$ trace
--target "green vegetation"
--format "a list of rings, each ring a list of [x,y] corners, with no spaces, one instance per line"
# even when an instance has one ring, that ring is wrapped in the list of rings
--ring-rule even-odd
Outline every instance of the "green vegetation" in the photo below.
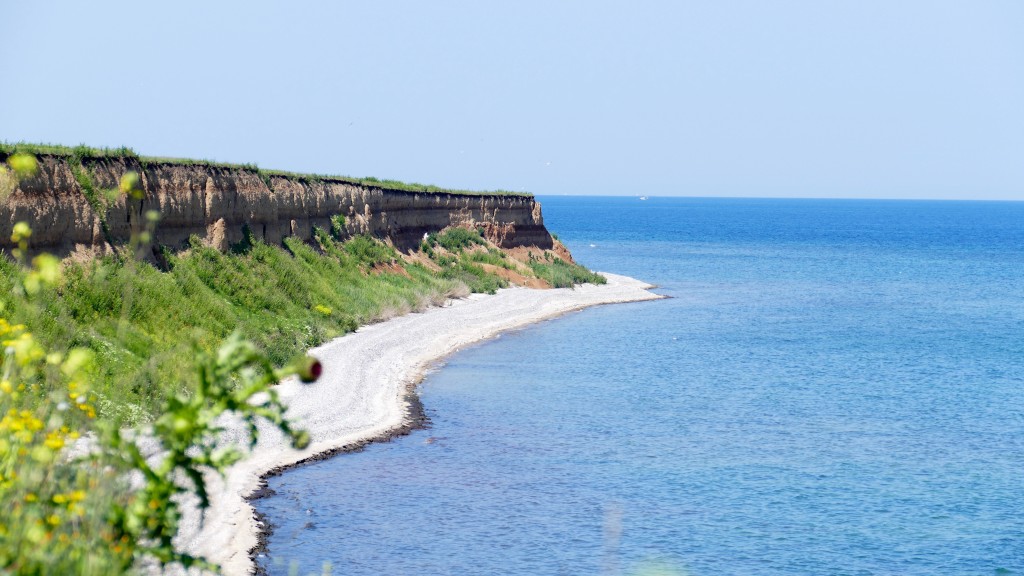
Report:
[[[281,366],[294,355],[369,322],[436,303],[463,290],[455,275],[438,277],[422,266],[400,263],[396,251],[377,240],[360,235],[340,244],[320,229],[316,235],[319,251],[295,239],[286,239],[282,248],[250,239],[231,253],[222,253],[193,239],[190,250],[180,254],[163,252],[168,270],[162,271],[148,263],[113,257],[64,267],[62,283],[46,290],[42,308],[16,308],[11,296],[17,276],[17,264],[0,260],[0,305],[12,312],[14,321],[30,326],[38,340],[50,348],[82,347],[94,352],[99,360],[94,389],[102,415],[134,422],[150,420],[162,402],[177,392],[195,389],[195,375],[191,372],[192,342],[209,351],[235,330],[267,352],[274,365]],[[395,271],[376,271],[376,265],[395,263]],[[470,286],[488,288],[482,280],[474,280]]]
[[[543,259],[531,258],[529,264],[536,276],[546,281],[552,286],[558,288],[570,287],[576,284],[586,283],[599,284],[604,284],[608,281],[602,276],[574,263],[567,262],[546,250]]]
[[[474,292],[493,294],[500,288],[507,287],[509,282],[499,277],[488,273],[474,259],[475,254],[466,251],[473,246],[487,246],[487,242],[482,236],[479,230],[470,230],[462,228],[450,228],[442,232],[430,234],[424,241],[422,247],[427,254],[441,269],[440,277],[462,282]],[[435,250],[442,247],[443,252]]]
[[[532,196],[527,193],[502,190],[486,191],[475,191],[445,188],[429,184],[411,183],[371,177],[359,178],[341,175],[308,174],[269,169],[261,169],[254,163],[227,163],[201,159],[193,159],[141,156],[129,147],[109,148],[96,148],[83,145],[73,147],[49,144],[23,143],[5,143],[0,143],[0,162],[10,155],[18,153],[30,154],[38,156],[51,156],[77,159],[78,163],[109,159],[118,159],[136,161],[144,168],[153,165],[161,164],[185,166],[207,166],[219,168],[243,170],[257,173],[271,188],[271,177],[280,177],[297,181],[318,182],[336,182],[403,191],[435,194],[484,195],[503,195]]]
[[[608,282],[605,278],[577,264],[566,261],[550,251],[544,251],[542,258],[530,254],[528,265],[525,270],[500,250],[490,247],[480,231],[461,228],[451,228],[442,232],[428,235],[421,245],[421,249],[442,269],[442,277],[460,280],[472,288],[474,292],[494,293],[498,288],[506,287],[509,283],[500,277],[486,272],[479,264],[485,264],[517,272],[525,276],[534,276],[557,288],[564,288],[583,283],[602,284]]]
[[[214,352],[196,351],[193,365],[198,385],[191,393],[171,396],[159,407],[161,415],[145,432],[160,448],[155,458],[145,458],[133,440],[142,430],[123,431],[120,422],[95,419],[94,396],[89,385],[97,361],[88,349],[73,348],[65,352],[44,348],[23,325],[12,325],[0,317],[0,337],[7,351],[0,358],[0,504],[5,512],[0,519],[0,572],[7,574],[62,574],[107,575],[132,573],[141,560],[216,568],[203,560],[177,551],[173,544],[181,516],[180,503],[182,496],[195,495],[202,510],[209,506],[204,469],[222,473],[242,456],[241,451],[217,445],[218,416],[232,412],[248,427],[250,447],[255,445],[258,419],[270,421],[301,449],[309,444],[308,433],[291,427],[284,417],[284,409],[271,385],[292,373],[310,381],[320,374],[315,360],[299,360],[286,370],[274,370],[267,358],[235,334]],[[65,448],[88,434],[92,447],[69,458]],[[20,275],[23,289],[39,270]],[[30,308],[42,303],[28,297],[19,303]]]
[[[335,239],[339,239],[343,238],[346,224],[346,218],[342,215],[335,215],[330,218],[331,224],[331,234]]]
[[[421,246],[435,267],[409,262],[388,246],[366,235],[343,239],[344,215],[333,216],[330,231],[316,229],[314,247],[291,238],[278,247],[256,240],[250,233],[226,254],[206,246],[194,237],[185,252],[159,251],[155,265],[129,257],[140,252],[139,246],[127,252],[115,246],[115,255],[93,261],[65,264],[61,283],[48,289],[44,307],[14,307],[11,295],[19,266],[0,257],[0,309],[8,309],[11,321],[28,325],[43,346],[58,349],[80,347],[92,351],[99,360],[93,388],[102,417],[133,423],[152,421],[162,401],[195,388],[195,376],[190,366],[193,344],[210,351],[235,330],[267,353],[275,366],[281,366],[292,356],[364,324],[417,309],[467,291],[491,293],[509,284],[508,278],[535,275],[560,288],[576,282],[604,282],[603,278],[549,254],[543,263],[522,264],[489,244],[478,230],[452,228],[428,236]],[[125,174],[118,189],[98,188],[82,159],[109,158],[138,158],[131,149],[76,148],[17,144],[0,146],[14,170],[17,165],[29,177],[37,167],[30,152],[65,155],[81,188],[100,218],[107,240],[106,206],[121,194],[136,195],[140,179],[133,171]],[[143,231],[139,239],[148,243],[149,231]]]
[[[177,551],[173,544],[181,515],[182,497],[195,497],[201,510],[210,506],[204,471],[223,473],[243,456],[239,450],[218,444],[219,417],[230,412],[246,426],[250,448],[257,442],[257,420],[269,421],[300,449],[309,445],[309,433],[291,427],[272,384],[293,374],[310,383],[322,372],[317,360],[300,356],[282,370],[235,331],[212,351],[195,345],[188,361],[196,384],[190,389],[169,395],[154,406],[158,417],[148,427],[125,430],[121,418],[97,418],[97,406],[103,398],[92,387],[102,366],[96,350],[84,347],[48,347],[23,324],[13,324],[0,315],[0,470],[0,572],[7,574],[70,574],[99,575],[133,573],[141,561],[217,569],[203,560]],[[25,223],[15,224],[12,236],[16,262],[6,262],[3,276],[9,288],[0,308],[6,314],[28,316],[39,327],[64,319],[51,317],[64,280],[60,262],[51,255],[39,255],[28,264],[26,257],[31,230]],[[135,441],[144,433],[158,450],[145,457]],[[71,452],[66,449],[87,435],[89,442]],[[126,325],[131,313],[121,316]]]
[[[441,277],[462,282],[474,292],[493,294],[499,289],[509,286],[508,281],[488,273],[481,267],[463,256],[449,266],[443,268]]]
[[[474,262],[488,264],[494,266],[511,270],[517,269],[505,253],[494,248],[487,248],[487,251],[476,251],[469,253],[469,259]]]
[[[110,148],[98,148],[81,145],[72,147],[68,146],[48,144],[27,143],[23,142],[13,143],[0,143],[0,154],[11,155],[18,153],[23,153],[38,156],[74,156],[80,158],[126,158],[137,159],[140,157],[129,147]]]
[[[230,412],[246,424],[254,445],[257,419],[267,420],[301,448],[309,444],[309,435],[288,423],[272,384],[293,374],[308,382],[319,376],[320,364],[303,355],[306,350],[364,324],[434,304],[469,290],[492,293],[509,282],[486,268],[539,276],[558,286],[569,280],[604,282],[601,278],[546,251],[543,261],[519,262],[486,241],[479,230],[453,228],[428,236],[422,246],[425,255],[406,257],[368,235],[339,240],[345,217],[332,217],[332,230],[315,229],[313,246],[288,237],[280,247],[259,241],[250,232],[225,254],[192,237],[185,252],[160,251],[155,265],[132,257],[144,252],[159,214],[146,213],[150,229],[135,231],[127,248],[88,262],[62,262],[47,253],[27,261],[31,228],[21,221],[13,227],[13,259],[0,257],[0,505],[0,574],[132,574],[142,561],[216,568],[173,549],[182,498],[194,497],[203,509],[209,504],[203,470],[223,472],[242,455],[217,445],[218,417]],[[121,194],[138,198],[141,180],[137,172],[125,172],[115,190],[99,189],[86,164],[100,158],[138,158],[130,149],[0,146],[0,184],[8,186],[39,171],[34,154],[65,154],[86,197],[100,215]],[[160,445],[156,457],[144,458],[133,439],[145,433]],[[87,435],[91,446],[68,459],[68,446]]]
[[[437,233],[429,234],[425,242],[432,247],[440,246],[451,252],[458,252],[474,245],[485,245],[486,243],[479,231],[472,231],[462,228],[451,228],[439,234]]]

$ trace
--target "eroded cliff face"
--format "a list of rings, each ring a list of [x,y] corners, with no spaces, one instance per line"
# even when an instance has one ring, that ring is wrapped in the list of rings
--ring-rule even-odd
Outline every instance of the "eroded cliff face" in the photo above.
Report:
[[[222,249],[243,240],[246,225],[257,238],[276,244],[289,235],[309,242],[316,226],[330,231],[332,216],[344,215],[343,235],[368,234],[390,242],[402,251],[416,247],[425,234],[455,225],[482,227],[490,240],[504,248],[527,246],[550,249],[554,241],[544,226],[539,204],[530,196],[410,192],[328,179],[315,179],[297,176],[265,176],[252,169],[169,163],[142,163],[133,159],[84,159],[81,166],[98,190],[116,188],[122,174],[133,170],[140,174],[145,197],[137,200],[120,195],[109,203],[101,198],[91,204],[76,177],[74,164],[63,156],[41,156],[39,174],[21,182],[0,205],[0,248],[10,250],[12,225],[23,220],[32,226],[31,249],[63,255],[103,253],[128,242],[133,230],[141,230],[148,210],[160,212],[153,243],[180,250],[194,234],[207,244]]]

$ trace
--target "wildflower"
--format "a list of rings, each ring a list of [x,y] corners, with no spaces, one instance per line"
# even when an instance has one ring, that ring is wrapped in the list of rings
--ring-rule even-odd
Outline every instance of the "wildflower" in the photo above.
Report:
[[[50,286],[56,285],[59,281],[61,275],[60,260],[51,254],[41,254],[33,259],[33,275],[38,278],[42,284]]]
[[[307,383],[311,383],[316,381],[321,376],[323,369],[321,362],[315,358],[307,356],[299,361],[296,372],[302,382]]]
[[[142,189],[141,179],[138,173],[134,171],[129,171],[122,176],[119,187],[120,191],[134,199],[140,199],[144,197],[144,192]]]
[[[38,162],[34,156],[26,153],[16,153],[8,158],[7,163],[19,178],[25,178],[35,176],[39,170]]]
[[[66,376],[71,377],[76,375],[81,370],[93,362],[93,354],[91,350],[80,348],[75,348],[68,353],[66,358],[61,366],[61,370]],[[72,382],[68,387],[78,386],[78,383]]]
[[[19,243],[29,238],[32,232],[31,229],[27,223],[22,221],[15,224],[12,231],[11,241],[15,243]]]
[[[65,438],[59,431],[52,431],[47,434],[43,444],[52,450],[60,450],[65,444]]]

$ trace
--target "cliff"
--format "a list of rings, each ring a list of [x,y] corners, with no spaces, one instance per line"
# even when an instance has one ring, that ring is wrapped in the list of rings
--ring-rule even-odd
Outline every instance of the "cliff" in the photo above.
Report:
[[[65,256],[74,253],[104,253],[128,241],[133,230],[141,229],[147,211],[156,210],[160,215],[153,242],[176,250],[186,246],[189,236],[196,235],[205,243],[223,250],[243,239],[245,226],[258,238],[276,244],[289,235],[310,241],[315,227],[331,230],[333,217],[343,216],[339,231],[343,237],[365,233],[389,242],[402,251],[416,247],[425,234],[454,225],[481,227],[489,240],[504,248],[535,246],[542,249],[553,248],[553,240],[543,224],[540,205],[530,195],[411,191],[339,178],[267,173],[248,167],[120,157],[75,158],[61,155],[39,155],[39,174],[21,181],[0,205],[0,248],[9,251],[12,226],[26,220],[32,227],[31,249]],[[140,200],[120,195],[107,201],[101,190],[116,189],[121,176],[131,170],[139,173],[144,194]]]

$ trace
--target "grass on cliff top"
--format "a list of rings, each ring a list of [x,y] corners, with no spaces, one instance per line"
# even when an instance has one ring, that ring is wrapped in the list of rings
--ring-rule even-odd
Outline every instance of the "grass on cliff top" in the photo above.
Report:
[[[20,152],[41,156],[50,156],[75,158],[81,161],[112,159],[124,159],[137,161],[144,166],[151,164],[159,164],[185,166],[206,166],[218,168],[251,171],[259,174],[266,179],[278,177],[299,181],[328,182],[339,182],[383,189],[425,193],[471,195],[503,195],[533,197],[530,193],[503,190],[477,191],[445,188],[430,184],[408,183],[394,180],[371,177],[359,178],[341,175],[311,174],[260,168],[254,163],[226,163],[203,159],[194,159],[142,156],[129,147],[109,148],[98,148],[81,145],[73,147],[60,145],[18,142],[14,143],[2,142],[0,146],[0,162],[8,156]]]

